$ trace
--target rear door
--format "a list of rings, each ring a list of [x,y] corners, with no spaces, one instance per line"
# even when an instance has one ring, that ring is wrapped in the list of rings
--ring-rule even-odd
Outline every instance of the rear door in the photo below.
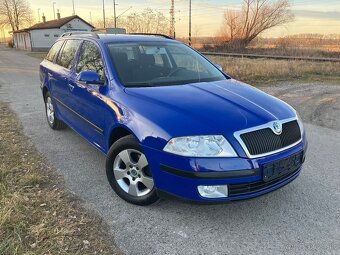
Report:
[[[52,88],[49,77],[52,77],[52,72],[53,74],[56,70],[55,60],[58,54],[64,43],[64,40],[60,40],[56,42],[55,42],[53,46],[51,48],[45,59],[44,59],[40,65],[40,78],[42,85],[41,83],[42,86],[47,85],[48,88],[51,93]]]
[[[80,44],[82,42],[79,40],[67,40],[63,46],[62,50],[60,51],[56,60],[56,64],[57,66],[54,72],[52,72],[50,76],[51,84],[53,84],[52,96],[54,101],[57,105],[57,107],[63,118],[67,123],[72,125],[74,122],[74,114],[72,114],[71,104],[71,100],[70,95],[73,89],[73,87],[69,84],[69,80],[72,74],[73,70],[74,60]]]

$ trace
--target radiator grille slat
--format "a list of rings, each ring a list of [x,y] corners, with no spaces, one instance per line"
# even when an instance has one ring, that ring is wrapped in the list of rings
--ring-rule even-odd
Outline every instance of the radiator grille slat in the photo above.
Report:
[[[257,155],[262,154],[281,149],[295,143],[301,139],[301,134],[298,122],[295,120],[282,124],[282,132],[280,135],[276,135],[270,128],[266,128],[242,134],[240,136],[246,146],[248,150],[251,155]]]

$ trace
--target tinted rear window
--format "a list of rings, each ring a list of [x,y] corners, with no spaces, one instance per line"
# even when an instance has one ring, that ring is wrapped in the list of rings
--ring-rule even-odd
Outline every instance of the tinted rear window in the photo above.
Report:
[[[57,41],[51,48],[49,52],[46,57],[46,59],[52,62],[62,46],[64,42],[65,41]]]
[[[75,55],[76,55],[78,48],[81,42],[80,40],[67,40],[62,50],[61,55],[60,53],[57,60],[57,64],[58,64],[68,69],[71,69]]]

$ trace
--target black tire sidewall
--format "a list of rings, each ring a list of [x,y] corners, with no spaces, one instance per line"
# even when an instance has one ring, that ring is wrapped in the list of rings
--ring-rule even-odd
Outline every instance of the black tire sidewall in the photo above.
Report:
[[[120,139],[113,144],[110,149],[107,155],[106,164],[106,172],[108,180],[111,186],[117,194],[120,197],[126,201],[138,205],[148,205],[153,203],[157,201],[158,199],[157,193],[155,187],[154,187],[152,191],[146,195],[139,197],[135,197],[130,195],[121,189],[114,176],[113,167],[116,156],[122,151],[128,149],[132,149],[137,150],[143,153],[138,143],[135,138],[131,135],[129,135]]]

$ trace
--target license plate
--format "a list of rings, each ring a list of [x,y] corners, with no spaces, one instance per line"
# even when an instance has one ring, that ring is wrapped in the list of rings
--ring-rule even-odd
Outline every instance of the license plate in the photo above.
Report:
[[[295,172],[302,164],[303,152],[300,152],[280,160],[265,164],[263,164],[263,181],[268,182],[289,174]]]

